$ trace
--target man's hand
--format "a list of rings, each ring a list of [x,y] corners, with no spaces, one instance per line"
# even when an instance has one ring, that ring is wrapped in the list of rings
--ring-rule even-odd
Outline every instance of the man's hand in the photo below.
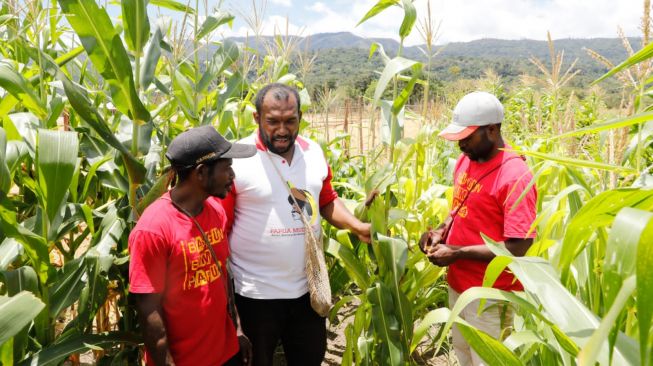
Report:
[[[238,331],[237,334],[242,361],[244,366],[252,366],[253,352],[252,345],[250,341],[247,336],[240,331]]]
[[[444,244],[437,244],[429,248],[426,254],[430,261],[434,264],[442,267],[447,266],[456,261],[459,257],[460,251],[449,246]]]
[[[434,230],[430,229],[428,232],[423,233],[419,241],[418,245],[420,249],[423,253],[427,254],[429,249],[433,246],[441,243],[443,239],[444,230],[444,226],[440,226],[438,229]]]
[[[366,243],[371,243],[371,224],[362,222],[353,215],[348,210],[340,199],[336,197],[336,199],[320,208],[321,216],[338,229],[347,229],[356,235],[357,235],[360,240]]]
[[[360,222],[360,224],[353,230],[359,239],[360,240],[368,244],[372,243],[371,242],[371,225],[370,223],[366,223]]]

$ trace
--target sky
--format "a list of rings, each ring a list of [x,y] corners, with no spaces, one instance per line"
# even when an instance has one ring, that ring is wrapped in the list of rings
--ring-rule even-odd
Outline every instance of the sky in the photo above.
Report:
[[[627,36],[637,36],[641,34],[640,27],[644,1],[637,0],[430,0],[432,16],[435,22],[441,22],[437,44],[453,42],[463,42],[484,38],[517,39],[530,39],[545,40],[549,30],[553,39],[574,38],[616,37],[618,27],[622,28]],[[288,33],[303,36],[317,33],[338,32],[351,32],[362,37],[389,38],[398,39],[398,31],[403,15],[403,9],[394,6],[357,27],[357,23],[379,0],[341,0],[321,1],[299,0],[267,0],[263,20],[263,34],[270,35],[277,29],[284,35],[286,31],[286,18],[288,22]],[[215,33],[215,38],[254,34],[244,18],[252,15],[252,0],[223,0],[222,6],[237,16],[232,28],[222,27]],[[406,41],[407,46],[424,43],[416,27]],[[427,13],[426,8],[427,0],[415,0],[419,20],[423,20]],[[208,0],[209,12],[217,6],[217,0]],[[259,11],[261,0],[257,0]]]

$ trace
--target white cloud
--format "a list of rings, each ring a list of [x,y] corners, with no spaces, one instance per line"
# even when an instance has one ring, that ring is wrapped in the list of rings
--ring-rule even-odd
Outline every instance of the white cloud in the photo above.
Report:
[[[276,34],[285,35],[307,35],[305,27],[292,23],[290,18],[282,16],[275,15],[266,17],[261,26],[261,33],[264,35],[272,35]],[[253,36],[254,32],[249,26],[241,26],[235,29],[231,29],[225,28],[220,34],[219,38]]]
[[[431,0],[431,7],[434,19],[442,22],[438,43],[469,41],[482,38],[521,39],[546,39],[547,31],[551,32],[552,38],[581,38],[616,37],[618,25],[622,27],[628,36],[638,36],[643,8],[640,0],[469,0],[463,1]],[[282,10],[290,13],[288,33],[305,35],[330,32],[349,32],[366,37],[398,39],[398,31],[403,18],[403,10],[395,5],[357,27],[356,24],[379,0],[323,1],[295,0],[293,8]],[[267,35],[274,34],[275,28],[285,34],[285,17],[273,15],[265,18],[262,32]],[[253,31],[237,20],[236,29],[223,31],[225,36],[242,36]],[[419,23],[426,15],[426,0],[415,0]],[[406,45],[422,44],[416,24],[411,34],[406,40]],[[291,0],[267,0],[278,5],[291,4]],[[268,5],[266,14],[279,13],[278,9]]]
[[[573,0],[478,0],[458,1],[437,0],[430,2],[434,18],[443,22],[440,31],[440,42],[467,41],[484,38],[521,39],[546,39],[546,34],[549,30],[554,38],[575,38],[616,37],[617,26],[622,26],[628,35],[637,35],[642,11],[642,7],[639,0]],[[363,33],[367,36],[378,34],[384,34],[390,30],[394,38],[398,38],[398,29],[404,16],[401,8],[393,7],[371,19],[363,25]],[[361,17],[374,5],[375,0],[356,1],[353,12]],[[417,1],[416,5],[418,12],[418,19],[424,18],[426,11],[426,1]],[[407,44],[422,43],[415,28],[407,40]]]
[[[286,7],[291,7],[292,5],[292,1],[290,0],[268,0],[271,2],[269,3],[280,5]]]

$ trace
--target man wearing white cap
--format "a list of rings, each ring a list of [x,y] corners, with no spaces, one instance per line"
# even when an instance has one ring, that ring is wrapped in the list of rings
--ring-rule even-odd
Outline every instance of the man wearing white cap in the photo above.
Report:
[[[501,133],[501,125],[503,118],[503,108],[497,97],[485,92],[473,92],[463,97],[455,107],[452,122],[438,135],[450,141],[457,141],[462,153],[456,164],[454,172],[454,193],[451,212],[445,223],[435,230],[423,234],[419,244],[431,262],[439,266],[449,266],[447,278],[449,285],[449,303],[451,308],[461,293],[470,288],[481,286],[488,263],[494,258],[494,254],[484,245],[481,232],[497,242],[502,242],[513,255],[523,256],[531,245],[536,233],[530,229],[536,215],[537,192],[534,187],[528,187],[532,176],[522,157],[504,149],[510,149],[504,143]],[[488,300],[482,313],[477,315],[479,301],[474,301],[465,308],[460,316],[477,328],[498,339],[512,322],[512,311],[502,304]],[[453,346],[461,365],[482,365],[483,361],[468,345],[456,327],[453,329]],[[494,287],[506,291],[521,291],[524,287],[509,273],[505,270],[494,283]],[[520,202],[520,197],[527,188],[528,191]]]

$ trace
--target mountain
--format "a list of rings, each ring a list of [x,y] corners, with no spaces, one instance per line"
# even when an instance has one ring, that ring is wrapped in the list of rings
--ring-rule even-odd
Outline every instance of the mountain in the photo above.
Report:
[[[443,49],[437,57],[463,57],[491,59],[495,58],[518,59],[526,59],[532,56],[544,60],[549,59],[549,47],[546,41],[524,39],[520,40],[505,40],[488,38],[466,42],[456,42],[443,45],[436,45],[435,49]],[[337,33],[322,33],[303,37],[291,36],[293,40],[298,42],[298,49],[313,51],[319,51],[329,49],[361,49],[368,50],[374,42],[381,44],[389,55],[396,55],[400,43],[390,38],[364,38],[348,32],[339,32]],[[588,39],[562,39],[554,40],[555,51],[564,51],[566,60],[578,59],[582,63],[592,60],[584,49],[593,49],[613,62],[617,63],[628,57],[620,38],[592,38]],[[405,47],[403,53],[408,58],[423,58],[422,46]],[[628,40],[633,48],[638,50],[641,46],[639,38],[629,38]],[[231,39],[243,43],[247,40],[243,37],[236,37]],[[274,38],[266,36],[262,38],[264,42],[272,42]],[[255,47],[253,38],[248,38],[249,47]],[[263,51],[263,47],[258,48]]]
[[[529,60],[532,56],[550,67],[551,59],[549,47],[547,41],[529,40],[505,40],[488,38],[467,42],[458,42],[434,46],[439,53],[433,58],[430,70],[432,81],[431,93],[438,94],[444,92],[443,85],[461,79],[473,79],[483,77],[486,70],[490,69],[500,76],[503,84],[508,88],[524,74],[540,75],[541,71]],[[381,57],[377,54],[370,58],[369,53],[370,47],[374,42],[380,44],[389,57],[395,57],[399,48],[399,42],[386,38],[363,38],[347,32],[316,34],[304,37],[291,36],[285,43],[293,43],[298,52],[317,52],[317,57],[308,75],[303,75],[303,80],[312,93],[324,88],[343,88],[353,95],[370,94],[384,66]],[[606,72],[608,68],[590,57],[586,49],[592,49],[616,65],[629,57],[619,38],[595,38],[591,39],[563,39],[553,40],[556,53],[564,51],[564,58],[562,68],[563,73],[576,60],[574,67],[579,73],[567,86],[574,88],[579,92],[586,90],[588,85]],[[262,37],[258,41],[251,38],[231,38],[235,42],[247,43],[247,46],[265,54],[265,44],[274,45],[274,37]],[[419,61],[426,62],[423,46],[412,46],[403,48],[402,56]],[[618,101],[620,86],[615,80],[608,80],[601,85]],[[627,38],[631,46],[635,51],[641,47],[641,38]]]

